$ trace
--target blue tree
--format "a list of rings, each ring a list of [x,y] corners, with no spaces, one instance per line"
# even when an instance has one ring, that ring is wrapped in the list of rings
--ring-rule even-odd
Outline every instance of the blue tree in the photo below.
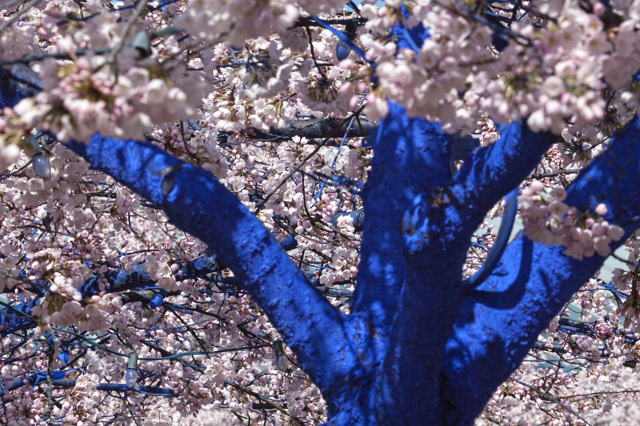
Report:
[[[363,195],[365,212],[361,257],[351,314],[346,315],[335,309],[290,260],[285,251],[254,215],[210,173],[184,162],[146,142],[105,138],[97,134],[87,143],[70,142],[67,146],[88,160],[93,168],[103,171],[162,209],[176,226],[205,242],[234,273],[240,285],[261,307],[295,353],[302,368],[319,387],[328,405],[329,424],[471,424],[499,385],[517,368],[540,334],[580,286],[600,268],[606,258],[596,255],[578,261],[563,254],[563,248],[536,243],[519,233],[493,265],[487,265],[481,279],[465,280],[461,271],[473,234],[489,210],[528,176],[554,141],[552,134],[534,133],[522,121],[503,126],[500,139],[491,146],[474,150],[456,172],[449,168],[455,141],[435,123],[407,116],[402,107],[390,102],[390,111],[370,137],[375,154]],[[607,221],[624,225],[626,240],[640,225],[640,193],[634,181],[640,172],[639,121],[637,117],[613,137],[606,150],[568,187],[567,203],[585,211],[603,202],[608,206]],[[414,45],[422,42],[426,32],[397,29],[399,39]],[[21,91],[9,79],[3,81],[3,100],[6,105]]]

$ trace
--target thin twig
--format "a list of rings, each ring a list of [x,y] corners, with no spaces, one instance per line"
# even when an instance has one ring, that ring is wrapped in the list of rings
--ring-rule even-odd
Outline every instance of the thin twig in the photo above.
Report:
[[[298,418],[290,414],[283,408],[279,405],[267,398],[239,384],[229,381],[225,381],[225,384],[229,385],[247,394],[256,398],[262,402],[270,406],[284,414],[288,416],[298,424],[303,425],[305,424]]]
[[[314,63],[323,80],[323,81],[327,81],[327,78],[322,69],[318,64],[317,62],[313,44],[312,35],[310,30],[309,27],[306,27],[306,32],[308,36],[311,55]]]
[[[560,401],[555,397],[551,395],[546,391],[537,387],[521,381],[515,379],[511,379],[515,382],[524,386],[528,387],[536,392],[540,395],[541,399],[548,401],[553,402],[557,404],[568,412],[581,420],[586,424],[590,426],[591,424],[587,421],[577,412]]]
[[[52,424],[51,418],[53,411],[53,397],[52,393],[53,389],[52,368],[54,359],[55,347],[51,344],[49,348],[47,371],[47,408],[44,416],[47,420],[48,425]]]
[[[95,220],[90,229],[89,233],[92,234],[96,226],[109,205],[107,201],[104,205],[98,214]],[[107,198],[111,198],[111,194],[116,196],[112,198],[115,198],[117,197],[117,194],[114,194],[115,188],[115,183],[111,185],[111,187],[109,193],[106,197]]]
[[[21,17],[33,7],[38,4],[41,0],[32,0],[25,5],[22,9],[18,11],[10,18],[4,23],[0,27],[0,33],[4,31]]]
[[[533,174],[529,176],[529,178],[536,179],[538,179],[552,177],[565,174],[575,174],[580,173],[581,169],[563,169],[565,170],[560,170],[552,172],[547,173]]]
[[[557,399],[567,399],[587,397],[607,395],[623,394],[628,393],[633,394],[640,393],[640,390],[636,390],[630,389],[632,390],[608,391],[604,391],[596,392],[581,394],[575,394],[563,396],[558,396]]]
[[[135,24],[136,20],[145,10],[148,0],[139,0],[135,10],[129,21],[126,23],[125,27],[120,35],[120,39],[117,44],[113,49],[107,61],[108,64],[115,66],[116,62],[117,56],[120,52],[124,46],[129,33]]]
[[[350,121],[352,117],[358,115],[362,110],[365,107],[363,106],[350,116],[342,120],[333,133],[326,138],[307,156],[289,173],[287,175],[270,193],[266,195],[264,199],[256,206],[254,213],[257,213],[268,201],[280,188],[285,183],[310,159],[332,138],[340,132],[344,125]]]

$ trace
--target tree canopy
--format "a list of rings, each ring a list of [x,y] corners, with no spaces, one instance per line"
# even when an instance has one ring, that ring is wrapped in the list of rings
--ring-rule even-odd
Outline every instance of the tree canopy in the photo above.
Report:
[[[638,277],[640,193],[635,184],[640,166],[638,104],[640,59],[640,2],[538,2],[387,1],[386,5],[325,2],[242,1],[32,2],[9,4],[0,16],[0,252],[1,393],[4,423],[251,424],[373,424],[572,423],[621,422],[637,413],[640,293]],[[624,263],[608,278],[600,270],[609,255]],[[525,229],[511,236],[517,217]],[[492,219],[503,218],[496,233]]]

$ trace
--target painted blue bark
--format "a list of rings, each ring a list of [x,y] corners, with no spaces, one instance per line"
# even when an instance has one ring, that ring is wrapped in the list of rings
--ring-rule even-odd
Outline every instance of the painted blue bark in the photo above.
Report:
[[[357,362],[347,339],[347,319],[331,306],[325,298],[290,261],[285,252],[255,216],[245,207],[211,174],[197,167],[184,163],[149,143],[100,137],[96,134],[88,144],[70,143],[70,147],[89,161],[94,168],[104,171],[163,209],[171,222],[205,242],[234,273],[243,287],[259,304],[298,356],[301,364],[323,391],[331,393],[332,385]]]
[[[447,343],[444,395],[447,405],[467,408],[463,410],[450,411],[446,422],[456,424],[469,424],[478,415],[497,386],[508,377],[520,363],[539,335],[570,298],[602,265],[606,258],[596,255],[579,261],[562,255],[563,248],[533,243],[521,234],[507,249],[498,268],[504,274],[492,276],[479,288],[464,295],[453,331]],[[640,119],[636,116],[633,121],[613,139],[608,150],[597,158],[569,188],[566,203],[582,210],[593,209],[600,202],[606,203],[609,209],[606,219],[612,223],[625,224],[625,237],[611,248],[618,247],[637,229],[640,223],[635,217],[640,213],[640,189],[636,183],[640,168]]]
[[[549,248],[528,242],[511,244],[502,263],[519,268],[500,278],[493,277],[476,292],[461,293],[460,267],[469,244],[467,218],[480,218],[491,205],[466,201],[478,196],[469,190],[483,187],[503,168],[501,162],[526,142],[505,131],[505,137],[492,148],[477,152],[453,179],[448,168],[448,138],[429,122],[406,117],[401,108],[395,107],[381,126],[373,169],[365,194],[367,217],[364,228],[363,260],[352,322],[336,312],[290,263],[279,246],[253,216],[208,173],[181,162],[146,143],[94,137],[88,145],[72,144],[74,149],[94,164],[163,208],[175,224],[207,242],[232,269],[273,320],[327,398],[335,424],[389,422],[391,418],[408,424],[416,421],[470,423],[501,380],[486,380],[502,372],[504,379],[515,368],[541,330],[573,292],[603,262],[599,257],[579,263],[563,257],[558,248]],[[536,273],[543,277],[558,275],[574,283],[573,291],[546,278],[541,285],[566,294],[550,296],[539,292],[530,265],[526,274],[519,271],[522,253],[526,252],[535,249],[554,260]],[[570,199],[587,206],[603,201],[627,214],[637,211],[637,194],[626,200],[614,200],[610,187],[618,182],[600,178],[607,200],[596,194],[590,199],[582,186],[587,177],[579,179],[570,192]],[[495,296],[497,312],[487,315],[488,308],[479,307],[482,288],[510,279],[519,273],[524,284],[533,287],[535,303],[527,300],[525,291]],[[597,161],[588,173],[598,176],[619,176],[615,155],[631,160],[627,152],[612,149],[613,162]],[[428,231],[421,244],[413,245],[403,219],[411,211],[409,225]],[[526,173],[519,163],[509,186],[497,181],[493,194],[510,190]],[[519,315],[527,328],[512,330],[504,325],[514,323],[509,307]],[[468,170],[490,170],[473,174],[478,184],[462,191],[471,174]],[[496,356],[495,341],[511,344]],[[619,142],[635,141],[633,131]],[[452,338],[449,334],[455,317],[459,317]],[[494,335],[485,333],[489,325],[495,326]],[[521,163],[537,163],[523,155]],[[469,322],[470,310],[475,309],[474,321]],[[483,372],[476,382],[469,379]],[[496,321],[502,315],[510,321]],[[629,197],[628,190],[617,195]],[[624,146],[616,140],[612,147]],[[450,186],[450,196],[443,189]]]
[[[372,167],[363,195],[366,213],[360,264],[352,312],[348,317],[335,310],[290,261],[282,248],[259,222],[214,176],[201,169],[184,163],[148,143],[95,136],[87,144],[73,143],[68,145],[95,168],[104,171],[165,211],[172,223],[205,242],[234,273],[237,279],[260,305],[297,355],[302,367],[319,386],[329,406],[329,423],[340,425],[379,424],[471,424],[500,383],[514,371],[541,332],[583,282],[601,266],[605,258],[596,256],[580,261],[562,255],[563,248],[540,245],[521,236],[508,246],[494,274],[476,288],[466,287],[461,271],[471,236],[489,209],[530,173],[554,139],[548,134],[534,134],[522,123],[511,123],[503,129],[501,139],[491,146],[474,151],[459,171],[452,173],[450,166],[452,141],[437,124],[407,116],[402,108],[390,103],[390,111],[377,130]],[[570,186],[567,202],[584,210],[604,201],[609,206],[608,221],[623,224],[628,237],[639,224],[628,220],[640,214],[640,194],[634,178],[640,173],[639,122],[638,117],[610,141],[610,147]],[[399,31],[398,38],[410,34],[405,46],[419,45],[426,31]]]

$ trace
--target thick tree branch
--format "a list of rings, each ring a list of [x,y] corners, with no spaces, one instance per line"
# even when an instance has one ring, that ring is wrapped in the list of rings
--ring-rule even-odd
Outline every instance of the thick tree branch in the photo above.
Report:
[[[501,135],[500,139],[490,146],[480,149],[465,161],[455,176],[450,190],[458,204],[465,206],[465,221],[469,235],[475,230],[490,209],[504,196],[519,185],[531,172],[554,141],[556,137],[548,133],[533,133],[522,120],[505,126],[500,130]]]
[[[208,244],[234,273],[245,289],[262,308],[296,353],[303,367],[323,391],[327,391],[341,371],[357,364],[348,345],[346,334],[346,318],[330,305],[322,294],[309,284],[302,273],[292,264],[285,252],[259,221],[210,173],[181,161],[150,144],[131,140],[120,140],[94,135],[88,144],[70,143],[71,149],[88,160],[94,168],[101,170],[155,204],[160,205],[172,223]]]
[[[321,119],[305,119],[289,121],[282,127],[277,128],[273,127],[267,133],[256,129],[251,129],[251,136],[258,139],[272,139],[276,136],[290,138],[294,136],[304,137],[310,139],[335,137],[348,128],[349,119],[341,119],[332,117]],[[367,136],[369,132],[376,124],[364,118],[357,118],[349,132],[349,137],[360,137]]]
[[[403,231],[403,220],[419,198],[426,200],[430,195],[448,184],[451,176],[449,166],[451,137],[441,130],[439,125],[423,119],[408,117],[400,106],[390,103],[390,111],[379,127],[374,147],[375,154],[372,163],[372,168],[363,193],[365,215],[362,248],[352,313],[366,319],[367,327],[375,328],[375,339],[366,339],[366,356],[378,363],[385,354],[386,341],[393,323],[400,299],[400,294],[406,281],[407,259],[405,255],[406,243]]]
[[[491,277],[477,290],[469,292],[464,299],[454,330],[448,341],[444,376],[445,384],[444,395],[449,411],[448,422],[452,424],[470,424],[480,412],[494,391],[518,366],[535,342],[538,336],[575,292],[602,266],[605,258],[598,255],[579,260],[564,256],[564,248],[534,243],[521,234],[507,249],[497,269],[500,273]],[[611,223],[624,224],[626,239],[637,229],[639,222],[629,220],[640,213],[640,188],[637,184],[637,177],[640,173],[640,121],[637,117],[614,137],[608,150],[593,161],[569,188],[566,203],[581,210],[592,209],[599,203],[606,203],[609,209],[606,219]],[[611,248],[624,244],[624,238]]]

